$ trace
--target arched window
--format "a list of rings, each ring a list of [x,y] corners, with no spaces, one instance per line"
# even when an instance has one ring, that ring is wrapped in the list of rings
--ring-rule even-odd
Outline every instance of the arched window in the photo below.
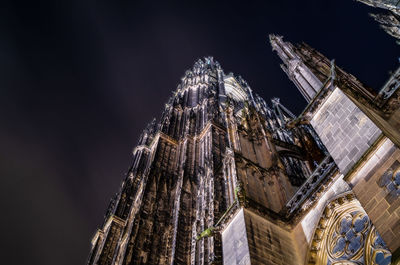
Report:
[[[391,264],[391,254],[366,213],[352,193],[348,193],[329,202],[325,208],[320,220],[315,230],[308,257],[308,264],[323,265],[337,265],[341,264],[352,265],[359,265],[363,264],[370,265],[386,265]]]

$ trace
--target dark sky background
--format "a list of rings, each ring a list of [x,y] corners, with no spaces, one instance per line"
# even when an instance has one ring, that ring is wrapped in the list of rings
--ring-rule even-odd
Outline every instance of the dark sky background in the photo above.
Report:
[[[388,78],[388,73],[398,67],[398,48],[394,39],[381,30],[367,13],[377,11],[352,0],[266,1],[203,1],[175,3],[168,1],[91,1],[69,0],[65,1],[31,1],[0,4],[0,173],[1,224],[0,257],[3,264],[66,264],[85,264],[92,236],[101,223],[110,198],[117,190],[131,162],[131,153],[141,131],[152,117],[159,117],[165,102],[178,83],[185,70],[191,67],[196,59],[210,55],[220,62],[226,73],[233,72],[242,76],[254,90],[266,99],[276,96],[292,111],[299,114],[305,106],[305,102],[279,66],[280,61],[268,43],[268,33],[284,34],[286,40],[294,42],[305,41],[371,87],[379,89]]]

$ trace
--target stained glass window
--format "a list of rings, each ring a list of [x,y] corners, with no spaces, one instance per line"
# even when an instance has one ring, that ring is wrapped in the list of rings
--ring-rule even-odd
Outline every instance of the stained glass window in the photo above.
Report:
[[[352,194],[348,194],[340,198],[331,201],[326,207],[316,230],[310,253],[309,264],[324,265],[337,265],[341,264],[352,265],[359,265],[363,264],[370,265],[387,265],[391,264],[391,254],[381,237],[373,225],[368,216],[359,203]]]

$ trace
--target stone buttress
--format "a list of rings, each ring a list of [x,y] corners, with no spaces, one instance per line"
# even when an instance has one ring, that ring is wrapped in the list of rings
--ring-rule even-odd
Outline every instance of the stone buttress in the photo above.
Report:
[[[291,127],[300,124],[310,124],[313,128],[337,166],[339,176],[312,207],[300,219],[303,231],[307,239],[307,252],[306,261],[310,264],[324,264],[344,261],[356,264],[390,264],[391,253],[393,253],[393,264],[397,264],[400,253],[400,147],[399,100],[399,69],[390,78],[378,94],[339,67],[335,66],[334,60],[330,61],[320,53],[306,44],[292,45],[279,36],[271,35],[270,39],[272,47],[283,61],[288,75],[308,101],[308,105],[300,116],[291,122]],[[297,82],[300,72],[310,73],[309,82]],[[296,68],[289,68],[288,53],[298,61]],[[318,83],[322,85],[316,90],[311,91],[309,83]]]

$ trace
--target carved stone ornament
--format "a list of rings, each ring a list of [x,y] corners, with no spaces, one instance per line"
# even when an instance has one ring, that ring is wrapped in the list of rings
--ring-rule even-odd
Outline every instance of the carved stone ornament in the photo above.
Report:
[[[348,193],[333,200],[326,206],[319,222],[315,230],[313,239],[310,247],[308,259],[308,264],[325,265],[327,264],[332,265],[344,264],[349,265],[359,265],[363,264],[370,265],[386,265],[391,264],[391,254],[366,213],[352,193]]]

